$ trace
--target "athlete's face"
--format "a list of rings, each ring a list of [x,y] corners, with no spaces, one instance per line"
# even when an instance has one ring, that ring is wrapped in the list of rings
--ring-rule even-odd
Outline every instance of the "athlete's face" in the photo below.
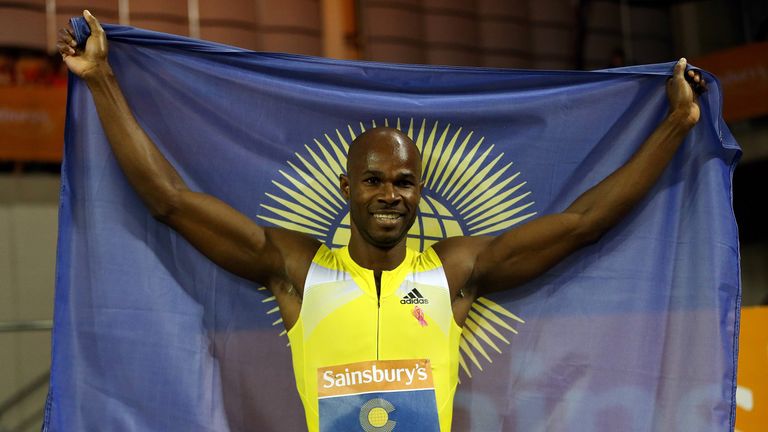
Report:
[[[353,238],[357,235],[369,244],[379,248],[389,249],[395,246],[403,240],[415,219],[422,188],[420,180],[421,172],[421,163],[420,156],[414,144],[406,137],[394,130],[370,130],[360,142],[356,142],[350,150],[347,176],[341,176],[340,180],[342,193],[349,203]]]

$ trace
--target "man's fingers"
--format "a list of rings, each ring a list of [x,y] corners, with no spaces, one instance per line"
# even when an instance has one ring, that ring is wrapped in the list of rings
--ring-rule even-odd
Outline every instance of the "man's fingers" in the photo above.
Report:
[[[705,92],[707,89],[705,81],[702,76],[700,70],[688,70],[686,74],[684,75],[685,79],[689,84],[695,93],[699,95]]]
[[[699,95],[707,91],[706,83],[700,70],[694,69],[690,69],[686,70],[687,66],[687,59],[682,58],[674,65],[673,76],[668,79],[668,85],[672,85],[671,80],[676,79],[683,78],[690,86],[695,93]]]
[[[74,38],[70,31],[66,28],[60,28],[58,32],[58,39],[59,41],[72,47],[77,47],[77,42]]]
[[[70,55],[70,51],[71,47],[69,47],[69,45],[62,42],[57,42],[56,47],[58,51],[62,56],[63,57],[67,57],[65,56]]]
[[[58,40],[56,46],[60,54],[64,57],[75,54],[76,40],[75,42],[69,30],[65,28],[61,28],[58,32]]]
[[[77,47],[78,44],[76,39],[75,38],[75,37],[70,30],[65,28],[66,29],[64,29],[69,36],[69,44],[73,47]]]
[[[56,46],[59,52],[62,56],[74,55],[75,54],[75,50],[68,44],[61,42],[57,42]]]

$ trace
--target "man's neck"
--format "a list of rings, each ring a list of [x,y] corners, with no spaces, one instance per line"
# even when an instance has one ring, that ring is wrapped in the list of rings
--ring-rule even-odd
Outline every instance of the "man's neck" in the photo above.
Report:
[[[402,263],[406,255],[406,246],[405,239],[393,247],[388,249],[384,249],[373,246],[361,239],[357,242],[354,238],[350,240],[349,249],[350,256],[359,266],[375,271],[385,271],[392,270]]]

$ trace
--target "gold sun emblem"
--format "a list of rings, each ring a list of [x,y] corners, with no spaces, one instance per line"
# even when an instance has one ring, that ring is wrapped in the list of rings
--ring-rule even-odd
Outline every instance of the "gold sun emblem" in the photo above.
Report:
[[[437,121],[428,126],[425,119],[416,128],[412,119],[404,130],[398,118],[394,127],[404,132],[415,142],[422,155],[424,188],[417,219],[407,236],[408,247],[422,251],[438,241],[448,237],[470,235],[494,235],[534,216],[530,208],[533,204],[518,171],[511,170],[512,162],[502,162],[504,153],[494,154],[494,145],[484,145],[484,138],[449,124],[441,127]],[[349,212],[338,186],[338,175],[346,172],[346,157],[350,142],[356,138],[355,130],[348,124],[346,134],[337,129],[332,135],[324,134],[322,140],[314,139],[314,146],[304,144],[304,153],[294,153],[295,160],[286,162],[291,170],[279,170],[280,178],[272,182],[282,195],[266,193],[267,201],[261,206],[269,212],[258,218],[280,227],[309,234],[333,247],[346,246],[350,238]],[[512,325],[524,323],[522,319],[489,299],[481,297],[474,303],[464,326],[460,343],[460,365],[471,379],[470,363],[480,370],[484,369],[478,357],[492,363],[491,350],[501,353],[500,343],[510,344],[504,333],[518,333]],[[279,311],[274,306],[266,313],[273,315]],[[366,130],[364,123],[359,123],[360,134]],[[273,303],[275,297],[268,297],[262,302]],[[282,319],[275,319],[273,327],[282,323]],[[383,126],[390,126],[386,118]]]

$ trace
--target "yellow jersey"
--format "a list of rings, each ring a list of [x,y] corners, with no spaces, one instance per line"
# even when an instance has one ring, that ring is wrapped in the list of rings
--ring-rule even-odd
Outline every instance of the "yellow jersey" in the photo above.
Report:
[[[304,406],[309,432],[319,431],[318,388],[318,369],[329,366],[376,360],[427,359],[431,366],[434,383],[436,407],[441,431],[450,431],[454,396],[458,380],[458,360],[461,329],[453,318],[450,293],[441,261],[433,249],[421,253],[408,249],[404,260],[396,269],[382,272],[380,282],[380,296],[378,296],[373,271],[360,266],[352,260],[347,247],[332,250],[322,245],[313,259],[305,283],[299,319],[288,332],[297,387]]]

